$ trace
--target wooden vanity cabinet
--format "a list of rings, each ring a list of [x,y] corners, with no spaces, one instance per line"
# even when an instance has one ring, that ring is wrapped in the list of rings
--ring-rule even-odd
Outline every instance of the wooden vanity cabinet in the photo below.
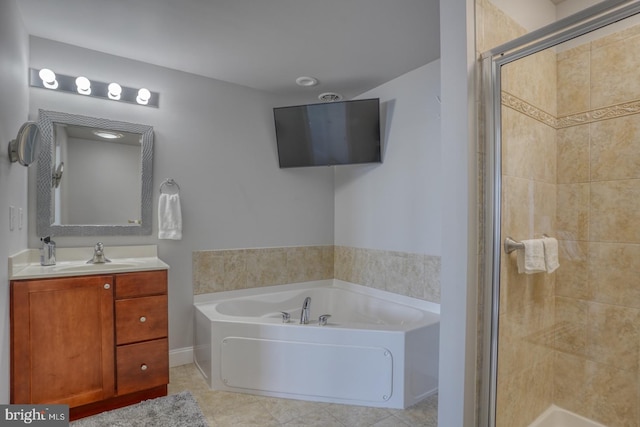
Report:
[[[69,404],[70,418],[74,419],[152,398],[166,395],[169,378],[168,353],[167,270],[142,272],[11,281],[11,379],[10,383],[11,403],[22,404]]]
[[[114,357],[113,289],[113,276],[89,276],[85,277],[16,281],[11,283],[11,403],[48,403],[78,406],[115,396]]]

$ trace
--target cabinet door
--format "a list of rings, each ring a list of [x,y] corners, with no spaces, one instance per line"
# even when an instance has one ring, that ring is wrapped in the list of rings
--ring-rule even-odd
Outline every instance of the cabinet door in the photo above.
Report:
[[[11,389],[11,402],[21,404],[34,403],[68,404],[73,407],[105,399],[115,395],[113,299],[113,276],[88,276],[82,277],[36,280],[15,281],[11,283],[11,334],[12,338]]]

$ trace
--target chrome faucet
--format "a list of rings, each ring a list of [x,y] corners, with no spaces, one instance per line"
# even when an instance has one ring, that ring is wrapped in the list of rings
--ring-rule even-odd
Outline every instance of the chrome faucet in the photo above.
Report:
[[[87,264],[95,264],[111,262],[112,261],[105,257],[104,250],[104,246],[102,242],[97,242],[94,248],[94,253],[93,258],[87,261]]]
[[[300,324],[308,324],[309,322],[310,308],[311,299],[310,297],[306,297],[303,303],[302,309],[301,313]]]

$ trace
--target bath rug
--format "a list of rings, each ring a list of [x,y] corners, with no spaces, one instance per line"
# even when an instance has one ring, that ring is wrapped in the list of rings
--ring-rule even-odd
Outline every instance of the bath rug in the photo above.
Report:
[[[188,390],[181,393],[144,401],[133,405],[105,412],[69,423],[71,427],[200,427],[209,427],[196,401]]]

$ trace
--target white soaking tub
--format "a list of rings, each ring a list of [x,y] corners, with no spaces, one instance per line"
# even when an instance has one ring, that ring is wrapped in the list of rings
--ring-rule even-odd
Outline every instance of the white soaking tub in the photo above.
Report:
[[[438,391],[439,305],[424,301],[337,280],[327,280],[297,284],[273,286],[195,296],[195,319],[196,341],[194,360],[212,389],[296,399],[404,409]],[[311,297],[309,324],[299,324],[303,302],[307,297]],[[323,314],[330,314],[326,325],[321,325],[318,319]],[[283,323],[283,312],[291,314],[289,322]]]

